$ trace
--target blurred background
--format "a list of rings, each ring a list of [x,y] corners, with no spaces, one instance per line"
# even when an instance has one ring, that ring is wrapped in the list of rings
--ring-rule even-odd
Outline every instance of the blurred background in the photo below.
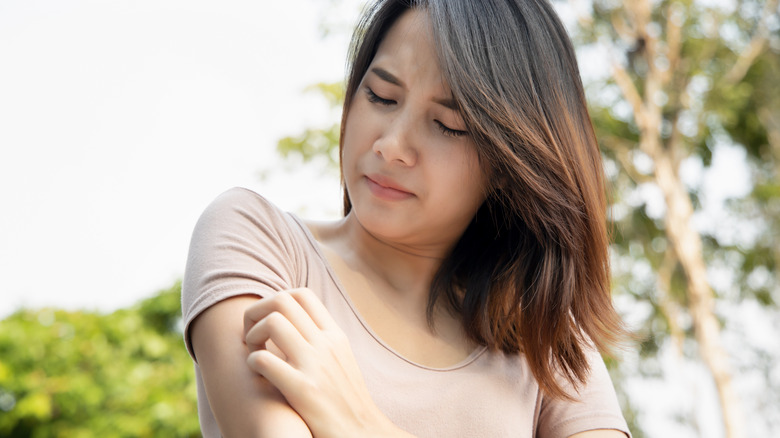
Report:
[[[236,185],[253,189],[287,210],[309,218],[338,218],[340,195],[335,155],[345,59],[350,34],[363,2],[359,0],[288,0],[284,2],[149,0],[1,0],[0,5],[0,411],[0,437],[198,436],[193,370],[181,338],[179,293],[190,233],[201,211],[216,195]],[[780,435],[780,186],[780,13],[777,0],[554,1],[575,43],[611,189],[613,290],[618,308],[642,340],[608,363],[634,437],[765,437]]]

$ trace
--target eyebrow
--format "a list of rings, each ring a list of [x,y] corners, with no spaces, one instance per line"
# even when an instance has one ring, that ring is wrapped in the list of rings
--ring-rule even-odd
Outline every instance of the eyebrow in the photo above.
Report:
[[[433,101],[447,108],[455,111],[459,111],[459,107],[455,100],[452,98],[443,98],[445,99],[438,98],[434,98]]]
[[[403,87],[404,85],[399,79],[389,72],[381,68],[377,67],[373,67],[370,71],[376,75],[383,80],[392,84]]]
[[[395,76],[386,70],[379,67],[374,67],[369,71],[381,79],[391,84],[399,86],[404,87],[403,82]],[[433,101],[443,106],[452,110],[458,111],[459,107],[457,103],[454,99],[450,97],[451,98],[434,98]]]

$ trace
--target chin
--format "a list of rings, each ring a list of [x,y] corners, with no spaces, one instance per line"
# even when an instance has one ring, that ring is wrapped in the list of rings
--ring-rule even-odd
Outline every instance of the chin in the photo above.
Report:
[[[410,221],[400,218],[391,212],[373,208],[362,208],[353,204],[353,213],[357,221],[362,227],[367,232],[373,236],[382,240],[400,241],[409,236],[412,225]]]

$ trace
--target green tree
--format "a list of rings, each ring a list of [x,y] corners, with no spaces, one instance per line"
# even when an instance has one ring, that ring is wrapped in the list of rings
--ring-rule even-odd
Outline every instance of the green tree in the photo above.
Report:
[[[339,166],[338,145],[340,133],[340,123],[334,122],[327,126],[306,128],[303,133],[293,136],[283,137],[277,144],[277,150],[283,158],[289,159],[296,157],[307,163],[315,159],[325,157],[327,165],[335,168]],[[335,119],[340,115],[340,109],[344,99],[345,91],[343,83],[337,82],[335,83],[319,83],[309,87],[304,91],[316,93],[327,101]]]
[[[599,47],[610,54],[611,75],[590,83],[592,114],[611,172],[615,192],[612,213],[617,232],[615,247],[618,287],[650,309],[642,325],[645,358],[650,358],[671,339],[681,356],[702,361],[710,371],[718,393],[726,437],[747,436],[740,395],[734,384],[734,370],[742,351],[729,351],[724,341],[726,315],[716,309],[730,309],[752,299],[765,306],[764,317],[777,311],[778,291],[777,186],[778,167],[777,128],[778,124],[777,59],[780,48],[777,1],[739,1],[732,5],[679,0],[618,2],[594,0],[590,7],[581,5],[577,36],[583,48]],[[706,170],[718,148],[726,146],[742,149],[753,172],[752,188],[744,200],[732,200],[726,207],[733,224],[755,226],[755,233],[737,233],[729,223],[699,225],[707,188],[699,182],[686,184],[680,167],[684,164],[699,163]],[[716,270],[727,271],[736,281],[716,284],[710,279]],[[660,192],[661,211],[651,212],[651,198],[642,194]],[[754,415],[750,422],[753,427],[772,415]],[[778,351],[763,351],[771,358]],[[640,280],[639,270],[649,274]],[[773,384],[769,373],[766,383]]]
[[[0,322],[0,436],[7,437],[193,437],[200,436],[197,414],[195,381],[191,362],[182,342],[180,310],[180,283],[128,309],[121,309],[109,314],[83,311],[67,311],[54,309],[20,310]]]

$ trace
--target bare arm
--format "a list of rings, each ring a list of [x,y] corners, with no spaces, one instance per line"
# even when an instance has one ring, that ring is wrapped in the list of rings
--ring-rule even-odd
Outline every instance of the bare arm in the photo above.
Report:
[[[626,438],[626,435],[622,432],[617,430],[607,429],[601,429],[597,430],[594,430],[578,433],[569,437],[570,438]]]
[[[209,402],[223,436],[227,438],[236,437],[274,437],[311,438],[312,434],[300,416],[293,410],[279,391],[264,378],[247,367],[248,350],[243,341],[243,321],[245,309],[258,301],[255,296],[239,296],[219,302],[205,311],[194,320],[191,327],[191,340],[203,378]]]

